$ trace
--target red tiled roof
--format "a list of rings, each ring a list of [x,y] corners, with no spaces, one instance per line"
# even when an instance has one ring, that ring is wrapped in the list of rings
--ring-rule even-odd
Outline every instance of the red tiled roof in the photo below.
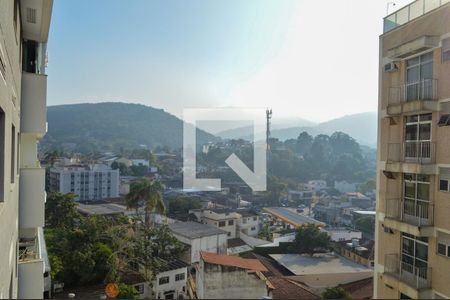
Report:
[[[272,284],[274,288],[272,292],[272,297],[274,300],[281,299],[322,299],[317,295],[315,294],[306,287],[299,283],[288,279],[284,277],[269,277],[268,279]]]
[[[342,288],[351,294],[353,300],[354,299],[371,299],[373,296],[373,276],[368,278],[344,284],[338,286]]]
[[[268,271],[266,267],[257,259],[246,259],[239,257],[235,256],[231,256],[213,253],[201,251],[201,256],[204,261],[208,263],[213,264],[228,266],[232,266],[236,267],[255,271],[266,272]]]

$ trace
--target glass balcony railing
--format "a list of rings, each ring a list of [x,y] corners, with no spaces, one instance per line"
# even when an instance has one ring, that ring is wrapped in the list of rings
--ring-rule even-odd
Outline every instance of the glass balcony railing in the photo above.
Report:
[[[384,262],[384,273],[388,274],[395,277],[399,280],[416,289],[426,289],[431,287],[431,271],[432,271],[430,267],[421,267],[415,266],[400,260],[398,254],[386,254]]]
[[[394,29],[435,9],[450,2],[450,0],[417,0],[393,13],[389,15],[384,18],[384,25],[383,32],[385,33],[390,31]]]

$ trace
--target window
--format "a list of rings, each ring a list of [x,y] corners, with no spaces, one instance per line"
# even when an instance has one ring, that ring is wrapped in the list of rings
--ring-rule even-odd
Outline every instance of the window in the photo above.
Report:
[[[450,168],[439,168],[439,191],[447,192],[450,191]]]
[[[180,274],[176,274],[175,277],[175,281],[178,281],[185,280],[185,273],[178,273]]]
[[[421,115],[415,115],[406,117],[405,128],[405,158],[431,158],[431,136],[432,114],[423,114]]]
[[[11,149],[10,158],[11,163],[10,178],[10,182],[13,183],[15,182],[15,177],[16,173],[15,169],[15,165],[16,157],[15,159],[16,151],[16,132],[15,127],[16,126],[12,125],[11,130]]]
[[[257,221],[257,216],[254,216],[253,219],[253,221]]]
[[[219,227],[223,227],[226,226],[226,222],[224,221],[220,221],[219,223]]]
[[[0,108],[0,202],[4,202],[4,185],[5,171],[4,167],[5,147],[5,115],[4,111]]]
[[[403,272],[411,272],[411,270],[417,270],[413,272],[418,272],[422,278],[427,278],[428,254],[428,238],[423,238],[417,237],[413,235],[402,233],[401,253],[402,261],[401,267]]]
[[[242,223],[245,224],[247,223],[247,218],[242,218]]]
[[[138,293],[139,294],[143,294],[144,292],[144,284],[137,284],[139,285],[135,285],[134,287]]]
[[[251,227],[251,231],[255,231],[256,229],[256,227]]]
[[[406,101],[410,101],[432,99],[434,95],[433,80],[433,52],[429,52],[424,54],[407,60],[406,62],[407,66],[406,75]]]
[[[441,127],[450,125],[449,123],[450,121],[450,114],[442,114],[438,122],[438,126]]]
[[[437,253],[440,255],[445,256],[450,258],[450,234],[447,234],[443,232],[438,231],[437,238]]]
[[[450,61],[450,38],[449,38],[442,40],[442,63]]]
[[[233,220],[229,220],[228,223],[229,227],[230,226],[234,225],[234,221]]]
[[[429,211],[430,189],[430,180],[429,175],[416,174],[404,173],[404,190],[403,209],[403,213],[407,219],[413,222],[428,220],[432,212]]]
[[[449,191],[449,184],[448,180],[440,179],[439,188],[440,191]]]

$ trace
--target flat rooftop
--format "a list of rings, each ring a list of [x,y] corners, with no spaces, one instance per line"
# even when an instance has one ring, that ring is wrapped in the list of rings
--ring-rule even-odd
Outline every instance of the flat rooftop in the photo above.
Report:
[[[81,213],[87,215],[110,215],[125,214],[126,210],[127,210],[125,206],[119,204],[111,203],[86,204],[81,203],[77,203],[77,210]]]
[[[369,268],[352,261],[344,257],[328,253],[323,254],[315,254],[312,256],[305,254],[271,254],[270,257],[296,275],[308,275],[331,274],[348,273],[371,272],[373,271]]]
[[[269,208],[264,208],[264,212],[265,211],[271,214],[296,227],[300,227],[305,225],[312,224],[319,226],[325,226],[325,223],[316,220],[310,217],[298,214],[298,213],[293,212],[293,211],[283,207],[271,207]]]
[[[194,239],[203,237],[216,235],[223,234],[227,234],[227,232],[211,225],[194,222],[188,221],[190,222],[178,222],[168,225],[169,229],[175,234],[191,239]]]

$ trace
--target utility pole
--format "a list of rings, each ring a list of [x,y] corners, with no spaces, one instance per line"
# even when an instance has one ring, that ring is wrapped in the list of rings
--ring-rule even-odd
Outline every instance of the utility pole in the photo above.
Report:
[[[266,109],[266,143],[267,151],[270,151],[270,146],[269,142],[270,134],[270,121],[272,117],[272,109]]]

